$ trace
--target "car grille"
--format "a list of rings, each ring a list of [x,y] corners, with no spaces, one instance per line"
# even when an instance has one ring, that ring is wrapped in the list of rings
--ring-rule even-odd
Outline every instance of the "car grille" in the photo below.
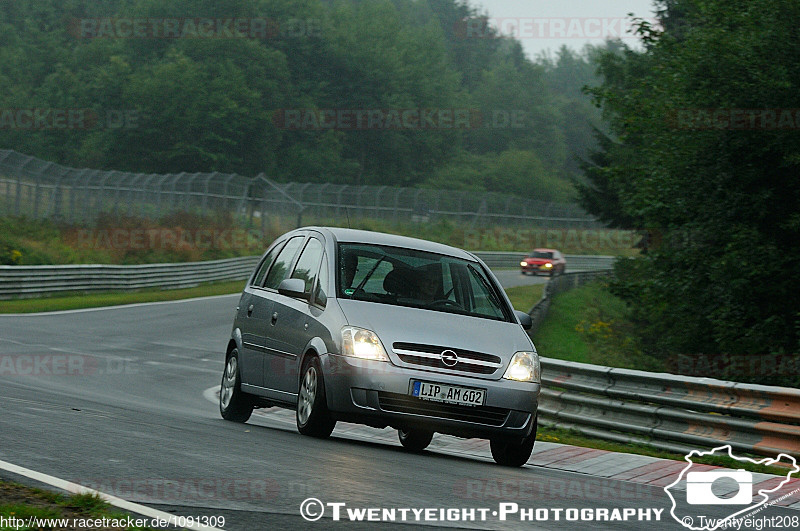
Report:
[[[480,374],[492,374],[503,365],[500,357],[493,355],[461,349],[438,346],[407,343],[393,343],[393,352],[405,363],[444,370],[467,373]],[[446,365],[441,358],[441,353],[446,350],[454,351],[458,357],[458,362],[453,366]]]
[[[419,415],[495,426],[502,426],[505,422],[510,410],[506,409],[487,406],[467,406],[434,402],[424,400],[406,395],[379,391],[378,396],[380,408],[385,411]]]

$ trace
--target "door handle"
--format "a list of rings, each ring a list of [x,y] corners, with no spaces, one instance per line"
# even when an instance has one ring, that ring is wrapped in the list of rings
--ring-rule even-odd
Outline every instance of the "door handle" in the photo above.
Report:
[[[252,315],[254,309],[254,305],[252,304],[250,305],[249,305],[247,309],[247,313],[248,317]]]
[[[278,317],[278,313],[276,312],[275,311],[272,315],[271,320],[271,324],[274,325],[276,324]]]

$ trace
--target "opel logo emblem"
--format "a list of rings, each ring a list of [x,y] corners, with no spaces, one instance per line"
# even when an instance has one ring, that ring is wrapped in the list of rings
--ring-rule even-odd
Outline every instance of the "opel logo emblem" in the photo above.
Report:
[[[441,359],[444,364],[449,367],[453,367],[457,364],[459,360],[458,355],[454,351],[450,350],[444,350],[441,354]]]

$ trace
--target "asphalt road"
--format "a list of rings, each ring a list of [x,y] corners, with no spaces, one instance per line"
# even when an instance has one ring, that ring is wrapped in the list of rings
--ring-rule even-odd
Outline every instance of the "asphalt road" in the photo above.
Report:
[[[662,489],[606,480],[602,489],[585,488],[596,480],[589,476],[530,466],[513,470],[496,466],[488,456],[438,447],[421,455],[405,453],[395,439],[379,437],[389,430],[375,430],[375,439],[349,433],[352,425],[340,424],[330,440],[316,440],[298,435],[294,426],[275,417],[255,416],[245,425],[226,422],[203,393],[219,383],[223,366],[223,356],[238,295],[47,315],[0,316],[0,459],[178,514],[226,517],[226,529],[246,530],[317,527],[321,529],[332,525],[330,507],[322,521],[311,525],[299,516],[300,503],[308,497],[347,504],[348,508],[487,508],[487,521],[465,522],[431,522],[426,524],[476,528],[573,529],[639,529],[644,525],[676,530],[681,527],[669,517],[669,500]],[[517,502],[521,508],[664,508],[661,523],[553,521],[521,523],[514,513],[503,523],[491,514],[501,502]],[[476,483],[504,486],[502,490],[468,488]],[[340,523],[355,529],[375,524]],[[539,282],[540,278],[524,277],[526,282]]]
[[[549,277],[539,275],[535,276],[525,275],[521,274],[519,270],[501,269],[503,270],[494,270],[493,272],[504,288],[508,288],[526,285],[541,284],[545,284],[549,279]]]

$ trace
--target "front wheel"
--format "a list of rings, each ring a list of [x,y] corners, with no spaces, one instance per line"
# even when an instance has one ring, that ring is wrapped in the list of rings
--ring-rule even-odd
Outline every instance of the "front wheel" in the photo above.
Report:
[[[513,467],[521,467],[527,462],[532,453],[536,437],[538,421],[537,419],[529,436],[522,439],[495,438],[490,440],[490,447],[492,455],[497,464]]]
[[[234,348],[229,355],[223,375],[221,385],[219,399],[219,407],[221,415],[226,420],[243,423],[247,421],[251,415],[254,407],[251,397],[241,390],[241,383],[240,372],[238,362],[238,349]]]
[[[303,374],[300,384],[296,414],[296,421],[298,430],[301,434],[319,438],[327,438],[334,429],[336,422],[332,417],[327,407],[324,380],[319,359],[311,355],[303,364]]]
[[[403,447],[413,452],[421,452],[430,444],[434,433],[432,431],[415,429],[399,429],[398,432],[399,440]]]

